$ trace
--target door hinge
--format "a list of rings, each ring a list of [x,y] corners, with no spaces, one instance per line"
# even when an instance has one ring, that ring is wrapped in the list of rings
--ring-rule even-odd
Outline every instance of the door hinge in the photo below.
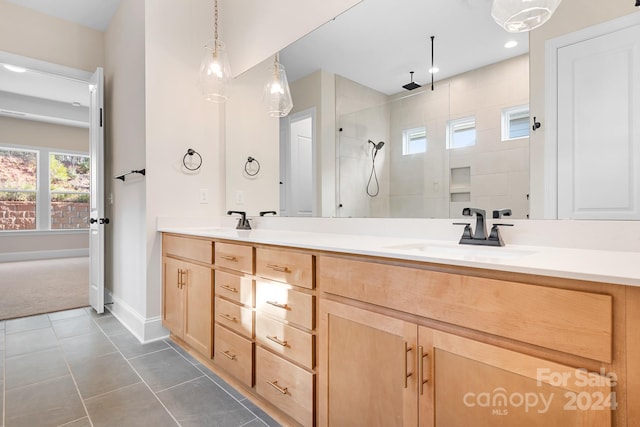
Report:
[[[103,110],[104,109],[100,108],[100,127],[103,127]]]

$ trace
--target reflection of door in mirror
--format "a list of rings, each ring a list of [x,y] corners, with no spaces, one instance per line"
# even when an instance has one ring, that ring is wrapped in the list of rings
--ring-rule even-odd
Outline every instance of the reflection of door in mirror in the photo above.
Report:
[[[640,153],[640,115],[640,87],[636,84],[640,70],[640,24],[627,28],[617,29],[595,37],[590,33],[584,32],[580,40],[557,49],[558,161],[558,219],[583,219],[628,220],[640,218]]]
[[[312,108],[281,119],[280,136],[280,216],[315,216],[315,164],[315,109]]]

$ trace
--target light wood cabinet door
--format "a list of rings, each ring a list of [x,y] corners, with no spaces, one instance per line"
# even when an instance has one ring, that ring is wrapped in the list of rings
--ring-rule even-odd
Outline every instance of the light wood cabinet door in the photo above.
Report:
[[[164,263],[163,304],[163,325],[175,335],[179,337],[183,337],[184,327],[184,297],[181,282],[181,276],[184,263],[171,258],[164,258]]]
[[[611,393],[611,384],[607,377],[552,362],[450,334],[419,327],[418,349],[423,351],[423,366],[418,365],[418,387],[420,411],[419,415],[420,425],[425,427],[476,426],[506,427],[511,426],[525,427],[542,426],[584,426],[605,427],[611,425],[611,398],[615,407],[615,398]]]
[[[182,275],[184,297],[185,299],[185,311],[184,340],[199,352],[208,357],[212,357],[212,312],[213,314],[212,277],[213,271],[209,268],[189,263],[186,263]]]
[[[336,427],[344,426],[417,426],[416,346],[417,325],[329,300],[320,300],[321,323],[320,385],[318,425]]]

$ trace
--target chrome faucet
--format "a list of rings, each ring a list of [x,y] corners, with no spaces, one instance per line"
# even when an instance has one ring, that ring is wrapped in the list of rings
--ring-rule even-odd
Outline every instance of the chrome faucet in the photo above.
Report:
[[[237,214],[241,216],[238,220],[238,225],[237,223],[236,229],[245,230],[251,230],[251,226],[249,221],[250,220],[246,218],[246,212],[240,211],[227,211],[227,215]]]
[[[470,223],[453,223],[456,225],[465,225],[462,237],[458,243],[463,244],[491,246],[505,246],[499,232],[499,226],[513,226],[513,224],[507,224],[497,223],[493,224],[489,235],[487,235],[486,222],[485,224],[486,211],[481,209],[473,208],[464,208],[462,212],[463,216],[471,216],[476,215],[476,223],[475,234],[473,231]],[[504,216],[511,216],[512,213],[510,209],[493,210],[493,217],[498,219]]]

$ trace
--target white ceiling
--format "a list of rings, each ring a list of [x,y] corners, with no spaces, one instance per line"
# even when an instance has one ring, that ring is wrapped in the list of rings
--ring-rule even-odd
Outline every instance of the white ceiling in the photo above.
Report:
[[[523,54],[528,52],[528,33],[509,34],[496,24],[491,16],[491,0],[365,0],[305,37],[281,51],[281,61],[285,66],[289,80],[293,81],[321,68],[348,78],[387,94],[393,94],[405,90],[401,87],[410,81],[409,71],[415,71],[414,80],[423,85],[430,83],[431,77],[427,70],[431,67],[431,35],[435,36],[435,63],[440,69],[436,81],[476,68]],[[509,40],[515,40],[519,43],[516,48],[506,49],[503,45]]]

